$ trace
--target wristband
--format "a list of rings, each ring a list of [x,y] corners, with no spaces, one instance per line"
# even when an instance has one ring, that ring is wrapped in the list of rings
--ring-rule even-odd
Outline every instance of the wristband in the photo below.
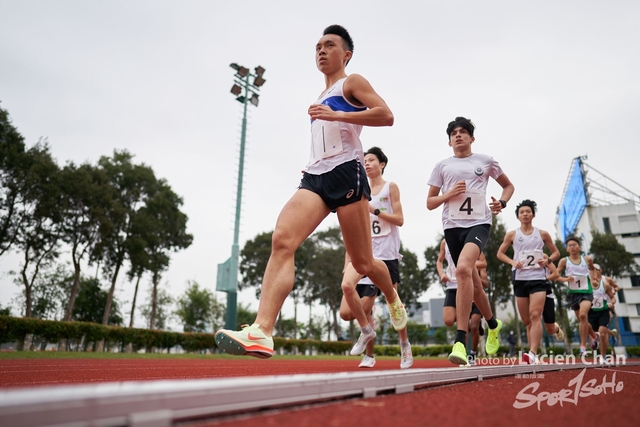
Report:
[[[378,216],[380,213],[380,209],[378,209],[376,208],[373,213],[374,213],[374,215]]]
[[[499,201],[501,205],[502,209],[506,208],[507,204],[507,202],[503,200],[499,200]]]

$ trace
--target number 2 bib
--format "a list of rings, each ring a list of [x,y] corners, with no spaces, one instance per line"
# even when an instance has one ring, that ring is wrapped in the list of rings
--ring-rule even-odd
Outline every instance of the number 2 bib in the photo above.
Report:
[[[312,139],[312,152],[313,162],[339,154],[343,152],[342,139],[339,124],[338,122],[332,122],[318,119],[313,122],[311,127]]]
[[[466,220],[473,219],[471,220],[484,219],[486,215],[486,206],[484,194],[481,190],[467,190],[466,192],[449,199],[449,219]]]
[[[532,269],[541,268],[537,261],[544,258],[542,250],[531,250],[529,251],[525,251],[520,254],[520,258],[518,261],[522,262],[523,266],[522,269]]]

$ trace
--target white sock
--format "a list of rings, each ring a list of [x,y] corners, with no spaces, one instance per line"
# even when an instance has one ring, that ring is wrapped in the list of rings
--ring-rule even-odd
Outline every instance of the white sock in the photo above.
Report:
[[[366,334],[368,335],[369,333],[370,335],[373,330],[371,326],[372,325],[366,325],[365,327],[361,329],[362,333]]]

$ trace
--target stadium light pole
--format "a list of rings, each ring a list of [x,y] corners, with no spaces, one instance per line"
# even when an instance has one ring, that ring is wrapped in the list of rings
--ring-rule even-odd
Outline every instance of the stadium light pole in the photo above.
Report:
[[[237,187],[234,234],[231,257],[226,261],[218,265],[216,291],[227,292],[227,307],[225,323],[225,329],[235,329],[237,316],[237,288],[239,264],[239,234],[242,194],[244,161],[246,137],[247,109],[249,103],[257,107],[259,103],[259,89],[266,81],[263,77],[265,70],[262,66],[256,66],[252,74],[249,69],[233,62],[230,66],[236,71],[234,78],[234,84],[231,89],[231,93],[236,96],[236,100],[243,104],[243,113]],[[249,81],[253,78],[253,82]]]

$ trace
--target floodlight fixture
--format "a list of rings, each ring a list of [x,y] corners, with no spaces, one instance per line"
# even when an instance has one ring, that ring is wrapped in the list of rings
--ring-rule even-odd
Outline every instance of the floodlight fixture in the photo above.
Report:
[[[266,71],[262,66],[259,66],[255,67],[255,72],[257,76],[261,77],[264,73]]]
[[[242,89],[239,85],[235,84],[234,84],[231,89],[231,93],[234,95],[239,96],[242,91]]]
[[[256,87],[261,87],[266,81],[263,77],[259,76],[257,76],[254,80],[253,85]]]
[[[259,95],[255,93],[254,92],[249,100],[250,103],[257,107],[259,102]]]
[[[237,74],[242,77],[244,78],[245,77],[249,74],[249,69],[243,66],[240,66],[238,70],[237,69]]]
[[[245,97],[243,96],[239,96],[235,99],[238,101],[243,104],[245,103]]]
[[[240,67],[237,63],[232,63],[231,62],[230,67],[237,71],[241,68]]]

